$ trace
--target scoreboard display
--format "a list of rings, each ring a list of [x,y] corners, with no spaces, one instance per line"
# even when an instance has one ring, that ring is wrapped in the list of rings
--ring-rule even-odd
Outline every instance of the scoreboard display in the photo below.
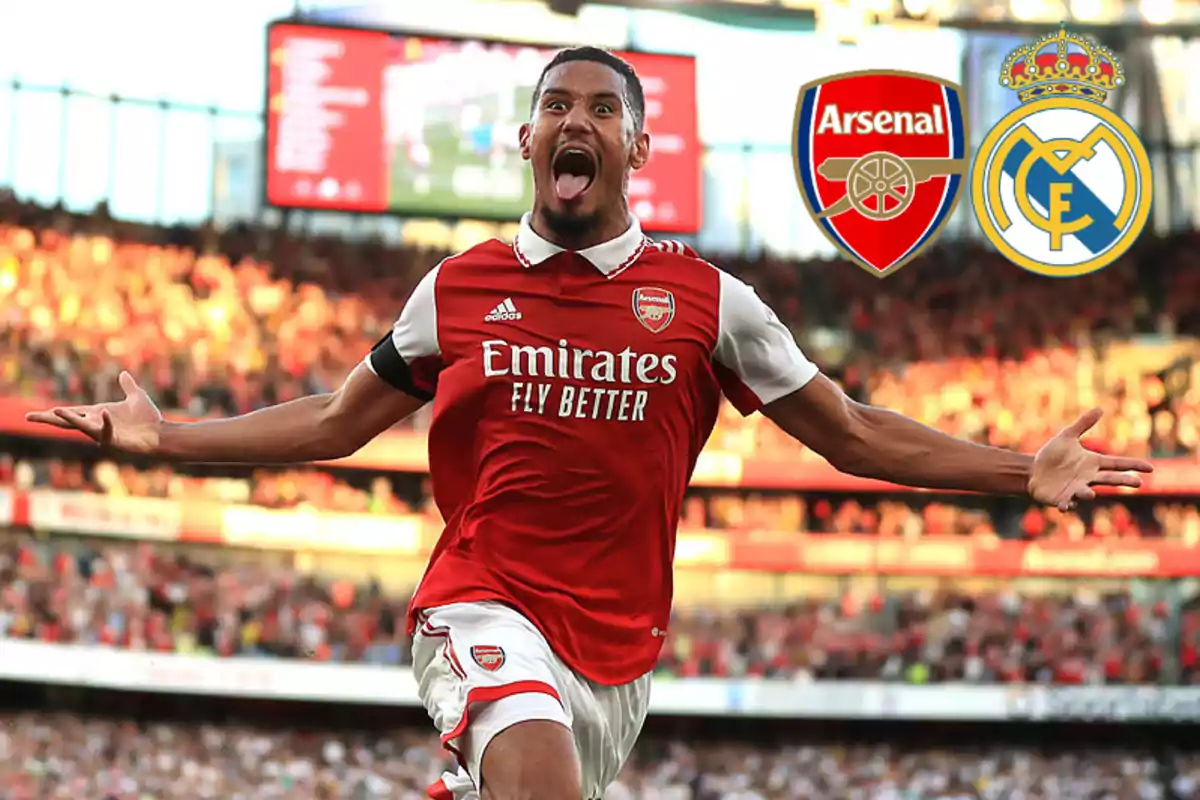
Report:
[[[266,202],[276,207],[386,213],[416,216],[514,220],[532,206],[532,174],[519,152],[518,129],[529,117],[532,92],[541,72],[558,48],[282,22],[268,28]],[[701,225],[701,169],[695,105],[696,71],[693,57],[618,51],[638,71],[646,96],[646,128],[651,137],[651,161],[630,180],[630,208],[647,230],[693,234]]]

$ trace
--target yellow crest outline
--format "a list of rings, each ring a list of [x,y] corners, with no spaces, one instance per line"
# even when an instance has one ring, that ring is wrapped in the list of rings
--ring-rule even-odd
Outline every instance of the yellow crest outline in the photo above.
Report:
[[[1025,103],[1009,113],[990,130],[976,152],[971,178],[971,196],[976,218],[984,235],[1008,260],[1028,271],[1048,277],[1077,277],[1097,271],[1109,265],[1124,255],[1140,235],[1149,217],[1153,196],[1153,178],[1149,155],[1137,134],[1125,120],[1108,108],[1095,102],[1067,96],[1057,96]],[[1001,201],[999,189],[1000,172],[998,156],[1007,152],[1016,142],[1008,143],[1009,137],[1020,137],[1022,130],[1037,140],[1033,153],[1041,151],[1047,163],[1061,175],[1085,157],[1080,152],[1103,141],[1112,146],[1126,179],[1126,195],[1117,216],[1124,231],[1109,249],[1082,263],[1070,265],[1054,265],[1032,259],[1013,248],[1001,234],[1011,223]],[[1022,123],[1030,117],[1043,111],[1059,109],[1081,111],[1097,118],[1109,127],[1099,126],[1081,142],[1071,141],[1069,147],[1058,147],[1070,151],[1066,157],[1044,152],[1057,140],[1042,141]],[[1017,191],[1017,201],[1023,213],[1028,214],[1033,210],[1028,198]],[[1113,130],[1120,138],[1122,147],[1117,147],[1111,139]],[[1022,173],[1027,172],[1029,165],[1023,165]]]

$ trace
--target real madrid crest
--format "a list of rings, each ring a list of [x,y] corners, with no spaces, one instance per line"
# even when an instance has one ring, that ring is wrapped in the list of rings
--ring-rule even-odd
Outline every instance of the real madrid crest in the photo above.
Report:
[[[1005,61],[999,83],[1017,92],[1021,105],[1007,115],[988,133],[976,154],[972,175],[972,196],[975,213],[984,235],[1012,262],[1029,271],[1050,277],[1077,277],[1105,268],[1125,253],[1141,233],[1149,216],[1153,191],[1150,162],[1146,150],[1131,126],[1103,104],[1109,92],[1126,81],[1122,65],[1110,50],[1062,29],[1013,51]]]

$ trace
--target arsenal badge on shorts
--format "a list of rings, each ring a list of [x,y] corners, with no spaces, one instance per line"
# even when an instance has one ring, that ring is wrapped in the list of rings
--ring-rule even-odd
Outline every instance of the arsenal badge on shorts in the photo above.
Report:
[[[672,292],[661,288],[653,287],[644,287],[636,289],[633,293],[633,310],[639,322],[653,333],[659,333],[669,325],[675,315],[675,300]]]
[[[490,672],[494,672],[501,668],[505,662],[505,654],[503,649],[498,646],[480,645],[482,646],[471,646],[470,651],[471,655],[476,664],[485,670]]]

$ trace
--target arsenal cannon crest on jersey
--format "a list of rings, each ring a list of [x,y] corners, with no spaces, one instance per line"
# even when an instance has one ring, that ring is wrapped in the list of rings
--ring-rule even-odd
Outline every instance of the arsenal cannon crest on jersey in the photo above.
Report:
[[[875,275],[884,277],[910,261],[935,239],[955,207],[966,170],[966,128],[959,86],[932,76],[908,72],[873,70],[835,75],[804,85],[798,96],[793,143],[794,162],[800,193],[820,230],[845,257]]]
[[[653,333],[658,333],[665,329],[673,320],[675,313],[675,299],[671,291],[655,287],[643,287],[635,290],[633,294],[633,307],[634,313],[640,323]]]

